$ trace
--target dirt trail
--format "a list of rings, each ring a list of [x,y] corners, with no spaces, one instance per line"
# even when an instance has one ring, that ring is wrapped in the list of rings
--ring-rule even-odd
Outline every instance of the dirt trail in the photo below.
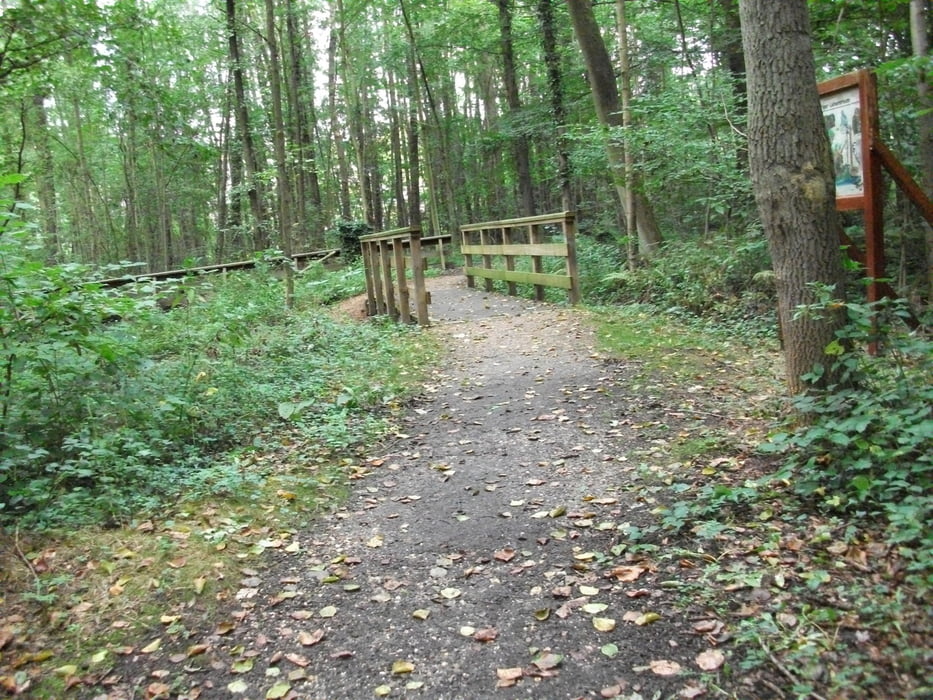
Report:
[[[296,537],[300,552],[269,554],[263,570],[244,570],[239,597],[229,612],[232,632],[206,631],[183,642],[209,646],[175,681],[176,697],[362,699],[388,694],[389,698],[473,699],[634,697],[689,697],[698,671],[692,660],[709,645],[674,606],[676,590],[660,585],[675,572],[658,571],[650,561],[627,555],[623,523],[645,522],[648,508],[621,488],[633,474],[634,451],[646,447],[638,425],[658,418],[660,407],[627,390],[627,365],[601,358],[583,312],[464,289],[462,278],[431,280],[433,333],[442,339],[448,358],[406,416],[404,432],[373,451],[369,475],[357,481],[346,507]],[[171,648],[155,654],[127,659],[121,693],[143,698],[153,668],[164,668]],[[661,616],[652,624],[636,624],[634,618],[647,612]],[[239,662],[248,671],[231,676],[230,669]]]

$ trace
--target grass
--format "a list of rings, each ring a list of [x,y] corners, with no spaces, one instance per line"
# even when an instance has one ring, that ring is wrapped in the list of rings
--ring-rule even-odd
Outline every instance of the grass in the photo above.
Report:
[[[50,512],[34,514],[29,529],[10,521],[0,534],[2,602],[0,617],[0,688],[39,697],[60,697],[77,679],[104,678],[114,657],[173,634],[216,625],[218,611],[237,591],[244,567],[262,567],[262,553],[272,550],[301,557],[294,533],[321,519],[345,498],[351,482],[367,471],[366,446],[391,433],[408,396],[432,365],[437,350],[430,338],[416,329],[375,321],[360,324],[337,319],[324,305],[362,292],[362,275],[354,268],[330,274],[312,268],[298,283],[298,304],[292,312],[282,307],[278,281],[261,275],[214,279],[190,293],[188,306],[144,319],[145,378],[125,380],[140,404],[160,406],[159,391],[175,394],[188,435],[209,437],[195,466],[180,455],[173,471],[163,471],[151,490],[158,505],[123,514],[118,522],[55,529],[54,522],[90,520],[91,514]],[[161,378],[183,377],[188,393]],[[138,334],[131,326],[118,330],[128,340]],[[124,483],[126,491],[141,485]]]

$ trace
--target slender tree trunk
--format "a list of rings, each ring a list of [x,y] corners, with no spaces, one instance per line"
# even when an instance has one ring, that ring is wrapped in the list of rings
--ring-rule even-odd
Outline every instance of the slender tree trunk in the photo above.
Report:
[[[628,27],[624,0],[616,0],[617,31],[619,36],[619,59],[622,85],[621,98],[623,136],[622,145],[624,164],[624,188],[623,195],[625,199],[627,255],[629,269],[635,271],[637,262],[635,247],[636,225],[636,216],[634,192],[634,160],[629,137],[632,128],[631,111],[631,83],[628,40]]]
[[[338,39],[337,23],[342,20],[337,13],[337,9],[334,5],[328,52],[328,100],[330,116],[330,127],[331,137],[337,161],[337,187],[339,194],[339,208],[342,219],[348,222],[351,218],[349,179],[349,167],[347,161],[344,143],[344,134],[339,122],[337,98],[337,61]]]
[[[42,231],[46,239],[46,259],[49,264],[55,264],[61,260],[61,244],[59,239],[58,218],[58,199],[55,181],[55,166],[50,144],[48,116],[45,107],[46,91],[40,91],[33,96],[32,105],[33,119],[35,126],[33,139],[37,153],[39,166],[36,175]]]
[[[558,48],[557,31],[555,25],[552,0],[538,0],[537,10],[542,32],[542,41],[545,63],[547,70],[549,93],[552,114],[555,122],[557,142],[557,168],[562,210],[571,211],[575,210],[571,186],[572,173],[568,148],[565,135],[566,121],[566,112],[560,54]]]
[[[388,90],[390,129],[390,146],[393,169],[393,196],[395,201],[396,217],[396,227],[404,227],[408,225],[408,212],[406,206],[404,186],[404,174],[401,131],[402,127],[401,123],[402,119],[395,73],[389,70],[388,77]]]
[[[293,240],[306,241],[310,224],[307,208],[308,195],[307,190],[308,179],[306,172],[307,166],[305,112],[302,104],[300,87],[304,80],[304,69],[301,56],[301,48],[294,0],[285,0],[285,15],[288,63],[286,74],[289,136],[294,155],[294,164],[291,168],[292,203],[294,223]]]
[[[498,10],[501,48],[503,65],[503,80],[507,102],[513,122],[517,122],[522,109],[516,72],[512,31],[512,0],[495,0]],[[535,212],[534,194],[530,166],[530,151],[527,137],[520,130],[513,138],[513,153],[515,160],[522,216],[532,216]]]
[[[266,41],[269,53],[269,83],[272,105],[272,122],[274,155],[276,166],[276,189],[278,201],[278,210],[279,234],[282,250],[286,258],[284,269],[286,290],[285,297],[286,307],[291,308],[294,304],[294,277],[291,263],[293,254],[292,241],[293,213],[290,194],[291,190],[287,165],[285,127],[283,111],[281,66],[279,54],[274,0],[265,0],[266,18]]]
[[[575,35],[583,54],[597,117],[603,126],[613,128],[622,126],[620,99],[612,63],[593,13],[590,0],[567,0]],[[635,193],[633,211],[625,211],[626,217],[633,216],[637,227],[641,256],[649,257],[656,251],[662,239],[651,205],[640,191],[637,171],[631,184]],[[625,198],[624,189],[624,155],[614,139],[606,137],[606,149],[615,185],[624,209]]]
[[[933,189],[933,97],[926,71],[921,68],[918,72],[918,113],[919,149],[921,164],[921,180],[925,191],[929,196]],[[921,59],[929,55],[929,32],[930,28],[928,16],[930,5],[929,0],[911,0],[910,11],[911,34],[913,55]],[[933,228],[927,222],[923,222],[925,237],[927,264],[927,287],[928,299],[933,301]]]
[[[788,388],[793,395],[806,391],[808,384],[801,378],[817,365],[827,365],[825,349],[845,321],[843,309],[825,312],[824,318],[797,317],[797,307],[815,301],[812,284],[828,285],[837,297],[844,297],[844,274],[837,230],[833,165],[817,90],[806,0],[786,0],[778,5],[771,0],[740,0],[743,41],[748,69],[749,124],[748,129],[750,171],[757,205],[768,240],[777,284],[779,318],[783,334]],[[828,369],[817,385],[829,386],[836,382]]]
[[[421,199],[420,176],[421,172],[419,147],[420,141],[420,94],[414,43],[409,46],[408,57],[409,118],[408,127],[408,225],[414,227],[421,227]]]
[[[236,0],[226,0],[226,12],[228,47],[233,77],[237,131],[241,142],[247,192],[252,218],[254,249],[259,250],[267,248],[269,244],[262,202],[262,194],[257,176],[259,169],[252,133],[247,99],[244,72],[242,64],[236,15]]]

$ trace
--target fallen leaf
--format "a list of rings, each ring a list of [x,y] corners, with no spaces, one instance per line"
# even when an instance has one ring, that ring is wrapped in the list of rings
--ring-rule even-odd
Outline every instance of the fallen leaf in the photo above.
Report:
[[[594,627],[597,631],[604,632],[608,632],[614,630],[617,622],[611,618],[594,617],[592,621]]]
[[[639,616],[634,622],[639,626],[644,626],[660,620],[661,618],[660,614],[653,612],[647,612]]]
[[[146,696],[147,700],[158,698],[168,698],[171,691],[170,685],[160,682],[155,682],[146,687]]]
[[[650,670],[657,675],[664,676],[669,676],[678,674],[681,670],[681,666],[677,662],[668,660],[652,660],[649,664]]]
[[[77,665],[73,664],[67,664],[54,669],[55,676],[56,675],[64,677],[73,676],[77,673],[78,669]]]
[[[579,589],[581,594],[585,596],[594,596],[599,594],[599,589],[591,586],[581,585]]]
[[[337,613],[337,608],[334,606],[326,606],[320,610],[318,614],[319,614],[321,618],[333,618]]]
[[[265,696],[266,700],[278,700],[285,697],[291,691],[291,685],[283,680],[274,685],[267,691]]]
[[[211,647],[207,644],[202,643],[189,646],[185,655],[190,658],[196,656],[206,653]]]
[[[298,640],[301,645],[306,647],[315,645],[324,639],[325,633],[323,629],[317,629],[311,632],[301,631],[298,636]]]
[[[532,662],[534,666],[543,671],[552,669],[558,667],[564,659],[563,655],[556,654],[548,652],[541,655]]]
[[[428,618],[430,614],[430,610],[424,609],[418,609],[413,611],[412,615],[415,619],[424,620]]]
[[[610,570],[607,574],[608,577],[612,577],[621,582],[631,582],[637,580],[647,569],[641,566],[617,566]]]
[[[148,654],[153,653],[159,649],[161,645],[161,638],[158,638],[149,644],[141,649],[139,653]]]
[[[378,548],[383,546],[384,542],[384,535],[379,534],[372,537],[367,541],[366,546],[372,548]]]
[[[284,656],[285,659],[298,666],[303,668],[309,665],[310,661],[307,657],[294,653],[286,653]]]
[[[588,614],[596,614],[600,613],[604,611],[608,608],[608,605],[604,603],[590,603],[583,605],[581,609]]]
[[[400,675],[412,673],[414,671],[415,667],[413,663],[409,661],[397,660],[392,664],[392,674],[396,675]]]
[[[514,558],[516,554],[516,550],[509,548],[505,548],[494,553],[494,558],[499,561],[508,562]]]
[[[497,668],[496,673],[499,680],[506,681],[514,681],[523,677],[523,669],[520,667],[514,667],[512,668]]]
[[[245,681],[241,680],[237,680],[232,682],[227,685],[227,689],[230,693],[235,694],[241,694],[245,693],[248,689],[248,685]]]
[[[440,595],[445,599],[452,600],[458,598],[461,594],[461,590],[456,588],[445,588],[440,591]]]
[[[472,637],[476,632],[476,628],[468,625],[464,625],[459,628],[459,632],[461,636],[468,637]]]
[[[480,642],[487,642],[494,641],[498,635],[498,629],[490,627],[491,628],[484,628],[476,631],[473,636],[473,639]]]
[[[380,685],[373,690],[374,694],[379,697],[384,697],[389,695],[392,691],[391,686],[385,685]]]
[[[710,649],[698,654],[695,660],[696,664],[704,671],[713,671],[719,669],[723,664],[725,660],[725,656],[723,652],[717,649]]]
[[[600,652],[605,656],[611,659],[616,657],[619,653],[619,649],[617,645],[613,643],[608,644],[604,645],[600,648]]]
[[[253,669],[254,663],[253,658],[243,658],[245,659],[240,659],[234,662],[231,667],[231,672],[236,674],[247,673]]]

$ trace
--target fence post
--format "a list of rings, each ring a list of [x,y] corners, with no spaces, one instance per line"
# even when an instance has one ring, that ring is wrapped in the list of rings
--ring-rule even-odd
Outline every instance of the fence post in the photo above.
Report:
[[[566,261],[566,269],[571,281],[571,286],[568,293],[570,303],[575,306],[581,304],[581,293],[579,281],[579,270],[577,261],[575,240],[576,236],[575,213],[568,211],[564,213],[563,229],[568,253]]]

